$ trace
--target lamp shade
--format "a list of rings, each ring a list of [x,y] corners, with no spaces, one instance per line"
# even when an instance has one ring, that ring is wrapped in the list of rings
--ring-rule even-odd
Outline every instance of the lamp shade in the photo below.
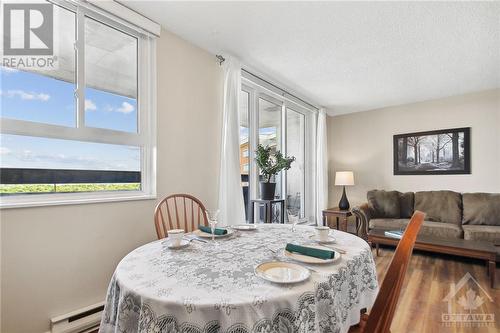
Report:
[[[354,185],[354,176],[352,171],[337,171],[335,175],[335,185],[345,186]]]

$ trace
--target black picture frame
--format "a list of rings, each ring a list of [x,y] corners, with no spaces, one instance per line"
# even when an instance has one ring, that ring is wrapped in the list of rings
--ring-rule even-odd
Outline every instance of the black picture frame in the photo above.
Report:
[[[471,174],[470,149],[470,127],[456,128],[435,130],[393,135],[393,159],[394,175],[438,175],[461,174]],[[406,146],[406,156],[403,154]]]

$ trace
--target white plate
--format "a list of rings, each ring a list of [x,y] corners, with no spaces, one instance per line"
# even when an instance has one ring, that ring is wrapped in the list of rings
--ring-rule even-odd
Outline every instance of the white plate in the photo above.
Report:
[[[193,235],[204,238],[212,238],[212,235],[213,234],[204,232],[198,229],[192,232]],[[227,231],[228,232],[224,235],[215,235],[214,239],[215,238],[222,238],[227,237],[233,234],[234,232],[234,231],[230,229],[226,229]]]
[[[284,255],[289,258],[300,262],[311,264],[322,264],[333,263],[339,260],[340,260],[341,255],[339,252],[329,248],[325,247],[312,245],[307,247],[315,248],[332,251],[335,252],[334,258],[332,259],[322,259],[309,256],[291,252],[284,250]]]
[[[316,235],[311,235],[309,238],[314,241],[321,244],[331,244],[335,243],[336,239],[334,237],[330,236],[329,236],[327,240],[325,241],[320,240]]]
[[[255,267],[255,274],[260,277],[268,281],[276,283],[287,284],[296,283],[304,281],[308,279],[310,275],[310,271],[302,266],[296,264],[285,262],[273,261],[262,263]]]
[[[254,224],[242,224],[240,225],[235,225],[231,227],[234,229],[244,231],[250,231],[257,230],[257,226]]]
[[[167,239],[167,247],[171,249],[180,249],[188,246],[191,243],[188,240],[182,239],[179,245],[175,246],[172,243],[171,245]]]

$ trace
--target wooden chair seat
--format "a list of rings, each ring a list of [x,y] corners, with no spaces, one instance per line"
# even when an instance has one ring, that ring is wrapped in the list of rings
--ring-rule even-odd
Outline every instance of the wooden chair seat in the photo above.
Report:
[[[368,315],[362,314],[359,324],[351,327],[348,333],[389,333],[392,321],[402,287],[417,235],[424,220],[425,214],[419,211],[415,211],[397,247],[393,258],[389,266],[379,292],[375,301],[372,309]]]

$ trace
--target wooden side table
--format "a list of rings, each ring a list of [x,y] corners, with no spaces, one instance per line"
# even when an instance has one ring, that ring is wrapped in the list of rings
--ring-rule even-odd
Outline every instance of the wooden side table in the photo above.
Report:
[[[285,200],[283,199],[263,200],[265,199],[251,199],[248,209],[249,223],[254,223],[254,207],[256,202],[259,206],[263,204],[265,208],[264,223],[272,223],[272,211],[273,205],[280,204],[281,209],[280,214],[280,223],[284,225],[285,205]]]
[[[330,222],[329,217],[336,217],[336,229],[347,232],[347,222],[349,217],[353,215],[350,210],[341,210],[337,207],[333,207],[335,208],[330,208],[322,211],[323,224],[332,227]],[[359,234],[359,220],[356,216],[356,234]],[[339,226],[339,221],[340,223],[340,229]]]

